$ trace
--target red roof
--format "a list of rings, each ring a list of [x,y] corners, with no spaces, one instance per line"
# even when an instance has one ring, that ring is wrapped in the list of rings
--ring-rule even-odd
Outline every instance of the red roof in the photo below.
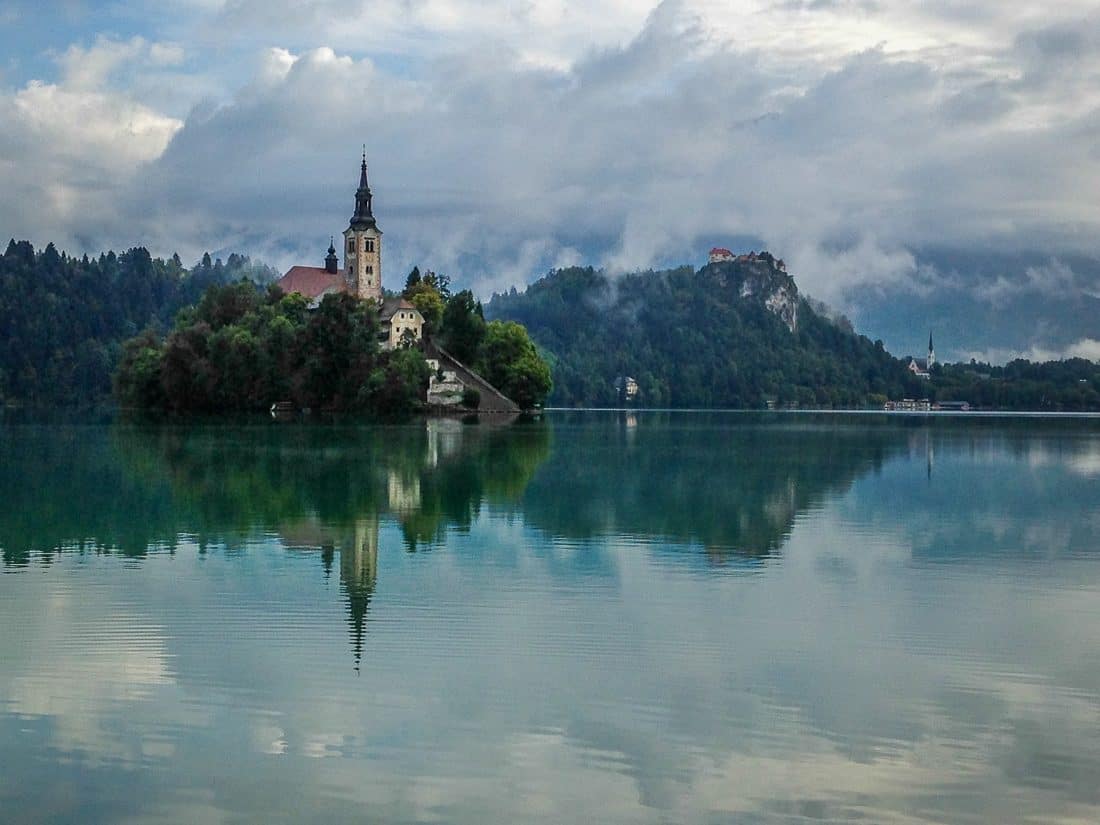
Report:
[[[721,255],[732,256],[732,252],[728,249],[715,247],[710,252],[711,255]]]
[[[347,290],[346,282],[342,273],[329,273],[322,267],[293,266],[283,277],[276,281],[276,285],[285,293],[298,293],[309,299],[316,299],[329,292],[342,292]]]

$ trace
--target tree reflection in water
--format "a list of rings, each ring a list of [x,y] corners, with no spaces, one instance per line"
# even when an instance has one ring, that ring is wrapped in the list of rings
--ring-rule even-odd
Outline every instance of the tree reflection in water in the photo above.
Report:
[[[522,524],[554,539],[583,540],[590,562],[599,563],[603,537],[639,542],[679,564],[758,564],[781,549],[800,515],[821,506],[866,473],[877,472],[894,454],[925,455],[930,480],[937,449],[1035,450],[1043,445],[1032,423],[995,425],[876,417],[632,413],[557,413],[548,421],[524,420],[474,424],[435,418],[401,427],[342,424],[157,425],[119,422],[111,426],[0,427],[0,555],[5,569],[16,570],[38,559],[46,565],[61,552],[116,554],[138,559],[151,552],[173,552],[182,543],[236,550],[274,539],[293,552],[316,551],[327,573],[337,563],[357,660],[361,654],[367,613],[377,584],[380,526],[397,525],[407,552],[425,551],[444,543],[449,530],[467,531],[485,509],[522,517]]]

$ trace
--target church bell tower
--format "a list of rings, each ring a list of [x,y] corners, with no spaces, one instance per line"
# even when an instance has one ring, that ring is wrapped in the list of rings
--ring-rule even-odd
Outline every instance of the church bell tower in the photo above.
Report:
[[[359,186],[356,192],[355,211],[344,234],[344,248],[345,274],[350,292],[363,300],[369,298],[381,303],[382,298],[381,243],[382,232],[378,227],[372,212],[372,194],[368,184],[366,158],[364,148]]]

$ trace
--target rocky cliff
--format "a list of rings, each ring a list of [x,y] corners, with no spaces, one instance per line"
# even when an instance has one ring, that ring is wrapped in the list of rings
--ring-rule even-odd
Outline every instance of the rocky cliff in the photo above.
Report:
[[[793,278],[772,257],[765,254],[750,261],[739,260],[709,264],[700,271],[700,277],[713,279],[719,285],[742,300],[759,302],[769,311],[778,316],[792,333],[797,330],[800,299],[799,293]]]

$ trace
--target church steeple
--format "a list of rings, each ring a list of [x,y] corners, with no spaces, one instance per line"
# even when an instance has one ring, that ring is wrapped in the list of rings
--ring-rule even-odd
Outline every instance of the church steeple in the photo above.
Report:
[[[928,366],[929,371],[935,362],[935,353],[933,343],[932,333],[930,329],[928,347],[927,368]]]
[[[372,194],[368,182],[366,157],[364,148],[362,157],[360,183],[356,193],[356,202],[355,211],[350,224],[353,229],[363,229],[376,226],[376,222],[372,212]]]
[[[325,268],[327,273],[332,274],[336,274],[338,271],[338,259],[332,238],[330,236],[330,245],[328,249],[328,253],[325,259]]]
[[[381,303],[383,294],[382,285],[382,264],[381,255],[382,231],[378,226],[372,211],[372,194],[368,183],[366,158],[364,146],[359,186],[356,192],[356,204],[355,211],[344,234],[345,277],[351,293],[363,299],[373,299]]]

